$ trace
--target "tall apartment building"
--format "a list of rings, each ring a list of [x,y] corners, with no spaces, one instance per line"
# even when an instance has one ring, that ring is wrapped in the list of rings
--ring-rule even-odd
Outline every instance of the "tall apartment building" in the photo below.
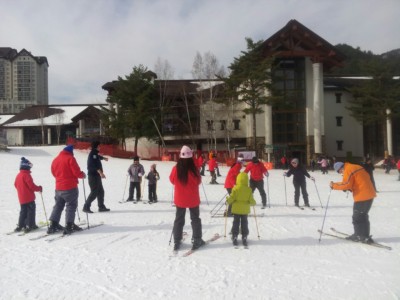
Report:
[[[34,56],[24,48],[19,52],[15,49],[7,47],[0,47],[0,113],[17,113],[30,106],[35,105],[48,105],[48,62],[46,57],[42,56]]]

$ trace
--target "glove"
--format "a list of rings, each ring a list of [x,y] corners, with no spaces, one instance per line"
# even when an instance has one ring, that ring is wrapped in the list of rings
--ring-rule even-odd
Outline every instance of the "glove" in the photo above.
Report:
[[[314,177],[310,177],[311,180],[315,182],[315,178]]]
[[[82,178],[85,179],[86,178],[86,174],[82,171],[81,175],[82,173]]]
[[[266,175],[264,176],[269,177],[269,173],[268,172],[264,174]]]
[[[41,186],[39,186],[39,192],[42,192],[43,191],[43,187]]]
[[[138,177],[142,177],[144,175],[142,173],[138,173]]]
[[[283,176],[287,176],[287,172],[285,172],[284,171]]]

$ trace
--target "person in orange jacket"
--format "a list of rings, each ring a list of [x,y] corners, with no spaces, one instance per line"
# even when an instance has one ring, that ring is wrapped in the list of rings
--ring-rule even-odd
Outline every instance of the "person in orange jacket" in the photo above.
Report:
[[[335,171],[343,175],[342,182],[330,182],[330,187],[334,190],[352,191],[354,201],[352,221],[354,228],[354,234],[350,235],[347,239],[359,242],[372,243],[373,241],[370,235],[370,225],[368,213],[376,196],[375,189],[371,181],[370,176],[363,166],[349,163],[337,162],[334,165]]]

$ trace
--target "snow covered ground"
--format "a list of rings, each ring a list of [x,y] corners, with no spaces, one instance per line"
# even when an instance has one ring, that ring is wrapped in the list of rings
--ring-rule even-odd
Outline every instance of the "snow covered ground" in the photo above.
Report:
[[[158,186],[159,203],[152,205],[140,203],[117,203],[123,199],[127,170],[132,161],[113,158],[103,163],[105,174],[106,205],[112,209],[110,213],[98,213],[95,201],[91,207],[96,213],[89,215],[90,224],[104,223],[106,224],[50,243],[43,239],[32,241],[28,239],[43,234],[45,229],[23,236],[4,234],[15,228],[19,211],[19,206],[13,182],[18,171],[21,155],[33,162],[32,175],[36,184],[44,186],[43,197],[48,217],[53,207],[54,180],[50,172],[51,161],[63,147],[34,147],[12,148],[9,153],[0,152],[0,275],[0,299],[74,299],[313,299],[400,299],[400,186],[396,169],[388,175],[379,169],[374,172],[379,193],[370,212],[371,232],[376,240],[392,247],[392,251],[323,236],[320,244],[317,230],[321,228],[325,211],[321,208],[320,199],[325,208],[330,193],[330,201],[324,228],[329,231],[330,226],[351,234],[352,196],[340,191],[329,191],[328,182],[340,180],[340,176],[332,171],[327,176],[315,171],[316,185],[308,180],[309,200],[316,210],[301,210],[293,206],[293,186],[290,179],[286,179],[287,205],[282,170],[271,170],[269,180],[271,208],[260,210],[260,195],[255,191],[257,220],[260,239],[258,237],[255,217],[249,217],[249,250],[233,248],[228,234],[225,239],[225,218],[211,218],[210,211],[226,193],[222,185],[209,185],[210,177],[203,177],[201,214],[204,240],[218,232],[223,237],[188,257],[170,257],[173,248],[169,245],[175,209],[171,206],[172,188],[168,178],[173,162],[156,162],[161,176]],[[46,220],[40,194],[37,194],[37,222]],[[74,151],[82,170],[86,171],[87,151]],[[82,180],[79,185],[80,191],[79,217],[83,221],[87,216],[81,211],[84,200]],[[222,176],[217,181],[224,182],[229,167],[221,167]],[[190,219],[187,213],[185,229],[191,235]],[[154,161],[141,161],[147,172]],[[185,249],[189,249],[190,238],[186,238]],[[233,219],[228,219],[227,232]],[[87,197],[89,188],[85,179]],[[143,197],[147,199],[147,186]]]

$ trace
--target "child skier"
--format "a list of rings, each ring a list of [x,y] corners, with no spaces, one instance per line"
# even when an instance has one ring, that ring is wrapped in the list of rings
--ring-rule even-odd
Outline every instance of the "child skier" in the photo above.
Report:
[[[248,177],[248,173],[242,172],[237,176],[236,181],[236,185],[233,187],[232,192],[228,198],[227,196],[227,203],[232,206],[232,213],[234,218],[232,228],[232,237],[233,245],[238,245],[237,239],[239,232],[239,226],[241,227],[242,237],[242,242],[244,246],[247,246],[247,237],[249,233],[248,224],[248,215],[250,212],[250,206],[257,205],[253,197],[252,189],[248,185],[249,180]]]
[[[157,170],[156,169],[156,164],[152,164],[150,168],[150,171],[147,176],[144,177],[148,180],[148,189],[149,199],[149,203],[154,203],[158,202],[156,190],[157,188],[157,182],[160,178],[160,176]]]
[[[315,181],[314,177],[311,177],[310,175],[304,167],[299,165],[299,161],[297,158],[293,158],[291,162],[291,166],[289,167],[289,171],[283,173],[284,176],[289,177],[293,174],[293,183],[295,190],[294,198],[295,204],[295,206],[299,207],[300,189],[301,189],[302,194],[304,202],[304,206],[309,207],[310,207],[309,202],[308,195],[306,187],[306,181],[305,177],[307,177],[314,181]]]
[[[35,200],[35,196],[34,192],[42,192],[42,187],[34,184],[30,169],[33,167],[32,163],[23,156],[20,163],[20,171],[17,175],[15,179],[14,186],[16,187],[21,208],[19,216],[18,225],[15,229],[16,232],[23,230],[26,232],[39,228],[36,224],[35,218],[36,208]]]

